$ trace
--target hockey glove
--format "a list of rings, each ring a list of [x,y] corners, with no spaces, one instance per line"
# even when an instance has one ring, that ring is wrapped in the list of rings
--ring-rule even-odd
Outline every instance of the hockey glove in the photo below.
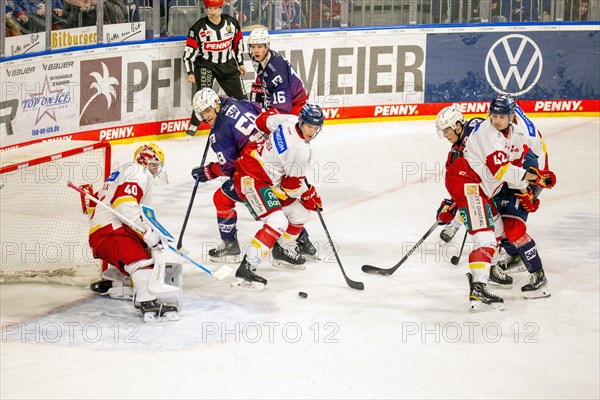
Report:
[[[315,187],[311,185],[308,191],[303,193],[300,199],[303,206],[309,210],[318,210],[322,211],[322,201],[320,197],[317,193]]]
[[[550,170],[546,170],[530,167],[528,172],[537,176],[536,180],[530,182],[541,187],[551,189],[556,183],[556,177],[554,173]]]
[[[212,162],[202,167],[202,166],[193,168],[191,174],[193,178],[198,180],[203,183],[214,179],[221,175],[221,171],[220,164]]]
[[[454,218],[456,214],[457,209],[456,204],[452,199],[444,199],[441,204],[436,213],[436,218],[440,225],[446,225],[450,223]]]
[[[144,240],[150,249],[156,249],[159,245],[161,242],[160,235],[154,229],[151,225],[147,224],[144,226],[146,227],[146,231],[144,234]]]
[[[519,199],[520,204],[523,209],[530,213],[536,212],[539,207],[540,203],[540,199],[535,199],[532,189],[529,186],[527,189],[527,193],[518,193],[520,192],[515,193],[515,197]]]

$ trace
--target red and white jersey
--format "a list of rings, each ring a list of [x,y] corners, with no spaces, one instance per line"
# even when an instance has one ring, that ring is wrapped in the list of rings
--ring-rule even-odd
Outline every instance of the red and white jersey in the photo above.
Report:
[[[101,202],[111,207],[132,221],[142,226],[140,203],[146,204],[150,201],[153,184],[153,177],[147,169],[135,163],[127,163],[117,170],[112,172],[106,181],[98,196]],[[113,230],[122,225],[121,221],[112,213],[102,207],[96,207],[92,216],[90,223],[90,235],[100,229],[108,225],[112,225]]]
[[[545,168],[547,159],[544,145],[538,132],[531,122],[518,106],[514,121],[510,126],[506,135],[494,128],[489,118],[480,124],[470,136],[464,151],[464,155],[470,166],[480,177],[482,189],[487,196],[492,197],[501,187],[505,181],[513,189],[521,189],[527,187],[528,182],[523,180],[526,170],[522,168],[524,157],[530,149],[538,157],[540,168]]]
[[[276,114],[268,117],[266,121],[267,128],[271,133],[259,150],[260,157],[262,161],[264,170],[270,178],[273,184],[272,187],[274,192],[280,199],[284,199],[288,196],[294,198],[299,198],[308,188],[304,182],[304,178],[308,167],[312,164],[313,156],[312,148],[309,142],[306,141],[296,127],[298,120],[298,116],[286,114]],[[283,176],[295,177],[299,178],[301,185],[295,191],[288,188],[284,191],[281,186]]]

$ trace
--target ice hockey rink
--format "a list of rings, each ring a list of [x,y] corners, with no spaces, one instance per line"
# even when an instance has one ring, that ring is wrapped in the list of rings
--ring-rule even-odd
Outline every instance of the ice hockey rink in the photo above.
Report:
[[[513,289],[495,291],[506,300],[504,312],[473,313],[468,310],[467,249],[457,267],[449,261],[458,251],[464,230],[459,231],[450,245],[441,246],[438,229],[392,276],[366,275],[360,269],[364,263],[391,268],[432,225],[440,201],[446,196],[442,171],[449,144],[436,136],[432,120],[351,124],[328,124],[313,143],[317,161],[307,178],[315,183],[324,203],[323,216],[348,276],[365,284],[364,292],[347,287],[316,214],[307,225],[312,241],[317,245],[321,262],[309,262],[305,271],[278,270],[265,261],[257,271],[269,281],[263,293],[230,288],[231,277],[219,282],[192,265],[185,263],[184,306],[178,322],[145,324],[130,302],[107,299],[82,288],[45,284],[5,284],[0,286],[2,327],[0,398],[515,398],[596,399],[600,398],[599,311],[600,118],[540,118],[532,119],[544,136],[558,183],[554,189],[542,192],[540,209],[529,217],[528,232],[537,242],[552,291],[550,299],[524,300],[519,293],[528,273],[516,273]],[[207,136],[157,141],[165,152],[170,185],[156,187],[153,205],[162,224],[178,237],[193,187],[190,169],[200,163]],[[192,257],[210,268],[218,268],[202,255],[219,241],[212,195],[220,181],[200,185],[183,242]],[[238,207],[240,244],[247,244],[260,226],[243,207]],[[128,162],[139,143],[113,147],[113,162]],[[298,296],[299,290],[308,293],[306,300]],[[170,252],[169,262],[180,258]]]

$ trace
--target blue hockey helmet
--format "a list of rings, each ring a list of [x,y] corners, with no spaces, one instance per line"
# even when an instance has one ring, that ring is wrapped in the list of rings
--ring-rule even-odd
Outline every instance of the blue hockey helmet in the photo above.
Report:
[[[498,94],[491,102],[489,108],[488,114],[511,115],[515,114],[516,104],[514,98],[509,94]]]
[[[322,110],[319,106],[315,104],[311,104],[307,103],[301,108],[299,115],[299,120],[301,123],[305,123],[317,126],[322,126],[324,122],[324,114]]]

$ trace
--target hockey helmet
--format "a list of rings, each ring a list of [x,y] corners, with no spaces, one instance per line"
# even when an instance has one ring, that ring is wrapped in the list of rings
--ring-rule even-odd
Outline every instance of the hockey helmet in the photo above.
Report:
[[[204,0],[204,4],[205,8],[214,7],[222,8],[223,6],[223,0]]]
[[[257,28],[253,29],[248,37],[248,45],[263,44],[267,47],[271,46],[270,45],[270,39],[269,34],[267,29],[263,28]]]
[[[489,110],[488,114],[511,115],[515,113],[516,103],[513,97],[509,94],[499,94],[490,102]]]
[[[214,90],[210,88],[204,88],[197,92],[196,92],[193,98],[193,108],[198,118],[202,118],[202,113],[211,106],[218,113],[216,106],[221,104],[220,99]]]
[[[161,171],[164,164],[165,159],[164,154],[162,150],[158,145],[151,143],[146,143],[137,149],[134,154],[134,161],[139,165],[147,169],[151,172],[153,176],[157,176]],[[154,167],[151,171],[148,167]]]
[[[322,110],[319,106],[315,104],[311,104],[307,103],[301,108],[299,115],[299,120],[301,123],[305,123],[317,126],[322,126],[324,122],[324,114]]]
[[[459,108],[459,106],[454,104],[455,105],[448,106],[442,109],[437,115],[435,123],[437,134],[442,139],[444,130],[450,127],[455,129],[457,121],[463,126],[465,122],[465,118]]]

